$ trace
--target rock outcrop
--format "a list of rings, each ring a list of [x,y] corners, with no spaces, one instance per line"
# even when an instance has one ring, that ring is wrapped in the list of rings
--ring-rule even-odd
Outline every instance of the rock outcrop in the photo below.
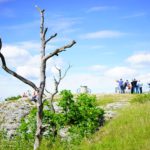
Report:
[[[0,105],[0,130],[2,130],[6,131],[7,134],[9,138],[10,138],[15,135],[16,130],[19,126],[21,121],[21,117],[22,118],[29,114],[30,110],[35,106],[35,104],[30,102],[29,100],[25,98],[21,98],[21,99],[14,101],[9,101],[1,102]]]

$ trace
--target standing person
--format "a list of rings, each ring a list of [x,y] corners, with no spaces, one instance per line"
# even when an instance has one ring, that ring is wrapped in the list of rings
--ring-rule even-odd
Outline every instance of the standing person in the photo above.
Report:
[[[35,101],[37,101],[37,93],[38,92],[34,91],[31,101],[37,102]]]
[[[131,94],[136,93],[136,89],[137,83],[136,79],[133,79],[131,83]]]
[[[129,82],[130,81],[126,80],[123,85],[123,93],[125,93],[126,88],[129,84]]]
[[[135,83],[134,87],[135,85],[134,91],[135,93],[139,93],[139,87],[137,83],[139,82],[135,79],[134,80],[134,85]]]
[[[119,85],[119,86],[121,93],[125,93],[124,92],[123,80],[121,79],[118,81]]]
[[[133,81],[135,80],[132,80],[131,85],[131,94],[135,93],[134,92],[134,82]]]
[[[116,79],[115,91],[115,93],[120,93],[119,81],[117,80]]]
[[[131,83],[132,87],[131,89],[131,93],[137,93],[138,91],[137,84],[137,80],[135,79],[133,79]]]
[[[137,83],[138,89],[140,94],[142,94],[143,91],[142,90],[143,83],[140,82],[140,79]]]

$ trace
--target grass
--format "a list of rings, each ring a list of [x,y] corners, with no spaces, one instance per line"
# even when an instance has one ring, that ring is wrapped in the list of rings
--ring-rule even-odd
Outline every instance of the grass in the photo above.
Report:
[[[139,103],[144,103],[150,101],[150,93],[145,94],[136,95],[136,97],[135,97],[130,101],[134,103],[136,102]]]
[[[56,144],[51,145],[50,141],[46,140],[43,140],[40,150],[95,150],[150,150],[150,103],[149,99],[150,95],[149,94],[145,95],[146,94],[140,95],[122,94],[117,94],[113,95],[97,95],[98,99],[97,104],[100,105],[105,105],[109,103],[120,101],[131,101],[131,105],[128,106],[121,110],[119,110],[119,114],[117,117],[110,121],[106,123],[105,124],[101,129],[89,138],[82,141],[81,144],[73,143],[67,144],[69,143],[64,143],[59,140],[54,143]],[[0,150],[23,150],[27,149],[28,150],[33,149],[32,144],[33,144],[30,140],[30,143],[16,139],[17,140],[7,141],[3,139],[0,133]]]
[[[129,101],[135,97],[135,95],[131,94],[109,94],[105,95],[97,95],[97,105],[101,106],[102,105],[106,105],[106,104],[120,101]]]
[[[122,110],[117,118],[108,123],[98,132],[91,138],[91,140],[85,139],[82,143],[77,149],[90,150],[150,150],[150,102],[149,102],[142,104],[136,103],[127,108]]]

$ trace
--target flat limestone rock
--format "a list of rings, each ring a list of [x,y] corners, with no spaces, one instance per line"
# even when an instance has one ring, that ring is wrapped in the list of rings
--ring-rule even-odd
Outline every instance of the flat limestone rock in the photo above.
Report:
[[[13,101],[9,101],[1,102],[0,105],[0,130],[2,130],[6,131],[8,137],[10,138],[14,135],[16,130],[19,126],[21,121],[21,117],[22,118],[29,114],[30,111],[35,105],[30,102],[29,100],[20,98],[19,100]]]

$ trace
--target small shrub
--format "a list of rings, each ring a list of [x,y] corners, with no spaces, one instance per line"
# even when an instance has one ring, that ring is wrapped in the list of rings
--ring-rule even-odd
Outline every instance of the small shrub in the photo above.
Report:
[[[104,111],[96,106],[96,97],[92,95],[84,94],[80,94],[75,99],[73,95],[70,91],[66,90],[63,90],[60,94],[60,98],[58,104],[58,105],[62,107],[62,112],[60,113],[56,113],[52,111],[48,110],[44,110],[43,113],[43,128],[44,126],[43,134],[44,138],[42,139],[52,139],[49,141],[55,141],[59,138],[58,133],[59,130],[63,128],[68,127],[68,135],[71,137],[72,141],[80,142],[81,139],[90,135],[96,131],[101,124],[100,123],[103,118]],[[35,132],[36,126],[36,108],[34,108],[27,117],[22,119],[21,124],[18,130],[18,134],[22,139],[27,140],[34,139]],[[49,103],[44,103],[45,106],[46,104],[49,108]]]
[[[19,94],[18,96],[14,96],[6,98],[5,101],[9,101],[16,100],[20,99],[21,97]]]
[[[17,133],[19,134],[17,134],[21,139],[28,140],[34,139],[36,128],[36,114],[37,110],[38,109],[34,108],[30,111],[30,114],[26,117],[28,118],[22,118],[20,127],[18,128]]]

